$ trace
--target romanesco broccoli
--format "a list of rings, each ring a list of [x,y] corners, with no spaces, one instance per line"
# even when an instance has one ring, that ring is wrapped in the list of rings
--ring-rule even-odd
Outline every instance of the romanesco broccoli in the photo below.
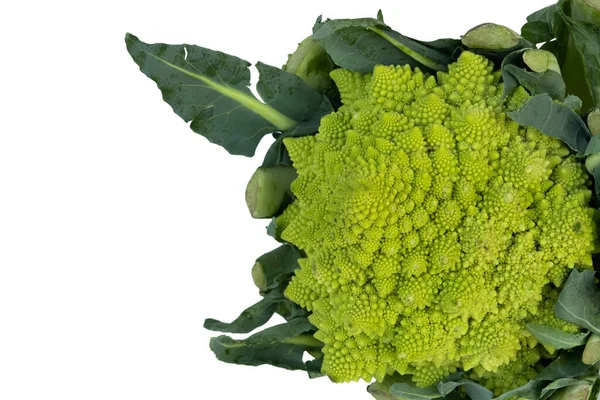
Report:
[[[333,381],[382,380],[387,373],[411,373],[418,386],[427,386],[459,369],[470,370],[497,393],[529,380],[542,349],[525,331],[526,322],[543,321],[566,331],[574,328],[553,320],[544,299],[554,297],[572,267],[589,268],[598,245],[594,212],[588,205],[591,194],[585,168],[563,143],[510,120],[504,112],[520,106],[529,96],[520,86],[505,100],[499,74],[488,59],[465,50],[447,72],[432,76],[406,66],[377,66],[370,75],[339,68],[330,73],[340,91],[343,105],[334,113],[323,118],[318,135],[284,139],[299,176],[291,185],[296,199],[276,221],[282,237],[307,253],[285,293],[288,298],[312,312],[310,320],[319,330],[314,336],[325,344],[323,370]],[[503,381],[494,381],[489,373],[505,370]]]

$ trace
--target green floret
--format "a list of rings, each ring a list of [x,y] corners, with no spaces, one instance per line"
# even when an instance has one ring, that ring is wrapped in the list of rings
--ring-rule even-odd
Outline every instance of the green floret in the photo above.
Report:
[[[381,379],[392,373],[411,374],[418,386],[428,386],[458,370],[464,370],[498,394],[527,382],[537,372],[534,366],[540,357],[540,347],[524,327],[529,322],[541,323],[570,332],[574,327],[553,318],[550,307],[571,268],[591,266],[591,256],[599,249],[594,212],[588,205],[591,184],[581,163],[562,142],[510,121],[504,113],[521,105],[529,95],[519,87],[503,102],[499,76],[488,59],[466,51],[436,79],[408,66],[376,66],[371,74],[360,74],[339,68],[330,73],[339,89],[343,104],[338,111],[323,118],[317,135],[283,139],[299,176],[290,187],[297,199],[277,218],[278,235],[307,253],[284,295],[313,313],[309,319],[318,329],[314,336],[325,344],[322,372],[336,382]]]

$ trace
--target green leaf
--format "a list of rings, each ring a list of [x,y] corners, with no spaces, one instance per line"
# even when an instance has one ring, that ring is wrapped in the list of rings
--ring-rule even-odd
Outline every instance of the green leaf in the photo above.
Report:
[[[277,236],[276,238],[277,232],[277,228],[276,219],[275,217],[271,219],[270,223],[266,226],[267,235],[272,237],[278,241],[280,241],[280,240]]]
[[[510,73],[518,82],[521,86],[525,87],[532,96],[540,94],[546,93],[553,99],[560,101],[563,101],[565,97],[565,84],[560,73],[550,70],[540,73],[525,70],[514,65],[510,64],[503,67],[503,72]]]
[[[569,95],[564,99],[563,104],[572,110],[576,113],[580,113],[582,106],[582,102],[580,98],[578,96],[574,95]],[[589,122],[588,124],[588,128],[592,134],[594,134],[593,133],[589,127]]]
[[[283,283],[289,280],[294,273],[295,269],[299,268],[298,259],[303,256],[293,245],[286,243],[279,247],[263,255],[257,259],[252,269],[252,275],[254,283],[262,293],[268,292],[272,289],[278,288]]]
[[[421,400],[438,398],[443,397],[441,393],[438,390],[436,385],[430,386],[429,387],[421,388],[405,383],[396,383],[390,386],[390,393],[395,396],[410,400]]]
[[[189,122],[192,130],[204,136],[212,142],[220,145],[233,154],[252,156],[259,142],[264,135],[277,130],[288,130],[298,122],[281,112],[282,105],[275,102],[268,104],[262,103],[253,95],[248,87],[250,82],[249,62],[236,57],[194,45],[146,44],[130,33],[125,38],[128,52],[144,74],[156,82],[163,95],[163,98],[184,121]],[[298,90],[295,84],[292,88],[285,87],[280,91]]]
[[[581,333],[570,333],[551,327],[539,324],[529,323],[525,326],[529,332],[544,345],[550,346],[556,349],[568,349],[585,344],[589,332]]]
[[[540,400],[544,400],[551,396],[555,391],[561,388],[570,386],[585,382],[580,380],[571,378],[561,378],[551,383],[542,389]]]
[[[561,353],[556,360],[555,360],[540,372],[534,379],[537,381],[553,381],[564,378],[574,378],[586,372],[591,367],[582,362],[582,358],[583,348],[576,348],[570,351]]]
[[[555,305],[554,310],[557,316],[565,321],[573,323],[599,335],[600,333],[600,293],[594,281],[594,271],[588,270],[581,272],[573,269]]]
[[[417,63],[394,46],[376,33],[367,29],[368,24],[382,24],[381,22],[370,18],[365,19],[344,19],[330,20],[321,24],[313,34],[313,38],[323,46],[336,65],[358,72],[367,73],[372,72],[375,65],[380,64],[389,65],[410,63],[413,67]]]
[[[407,64],[413,67],[418,67],[446,71],[448,64],[452,61],[448,54],[426,44],[402,35],[392,30],[380,20],[368,18],[360,19],[340,19],[328,21],[319,26],[313,34],[313,38],[323,46],[336,65],[358,72],[367,73],[372,72],[375,65],[402,65]]]
[[[488,389],[468,379],[461,379],[456,381],[442,381],[438,383],[437,388],[440,393],[445,397],[451,392],[459,386],[463,386],[465,390],[469,397],[473,400],[491,400],[494,394]]]
[[[286,323],[268,328],[242,340],[235,340],[228,336],[224,335],[212,338],[210,342],[210,348],[220,361],[236,364],[257,366],[267,364],[282,368],[293,370],[303,370],[318,373],[318,362],[302,362],[303,352],[321,349],[323,344],[314,338],[312,334],[315,328],[305,317],[292,319]]]
[[[569,15],[570,2],[563,0],[558,2],[558,11],[569,33],[570,40],[568,41],[569,49],[577,52],[579,64],[583,70],[575,70],[568,68],[568,65],[562,68],[572,81],[581,81],[582,76],[587,83],[588,90],[591,97],[592,103],[590,104],[586,96],[580,96],[584,103],[584,109],[587,109],[594,105],[600,104],[600,19],[593,22],[575,18],[574,15]],[[580,94],[574,91],[574,94]]]
[[[263,298],[258,302],[245,310],[231,323],[224,323],[218,320],[212,319],[206,319],[204,323],[204,328],[209,330],[232,333],[248,333],[257,328],[265,324],[279,308],[283,304],[289,302],[280,291],[271,291]]]
[[[560,139],[564,142],[572,149],[583,155],[591,137],[591,135],[581,117],[566,106],[553,101],[548,94],[540,94],[530,98],[519,110],[508,112],[509,117],[521,125],[530,126],[537,129],[544,134],[550,136]]]
[[[538,400],[540,396],[542,390],[546,384],[546,382],[533,380],[524,385],[504,393],[501,395],[495,398],[495,400],[503,400],[515,398],[523,399]]]
[[[296,75],[266,64],[259,62],[255,65],[259,73],[259,79],[256,86],[257,91],[261,97],[267,104],[283,114],[290,117],[295,121],[306,121],[311,119],[320,107],[323,100],[323,95],[318,92]],[[285,131],[293,128],[297,123],[280,130]]]
[[[405,54],[412,58],[423,66],[435,71],[447,71],[449,64],[453,62],[452,56],[444,52],[440,52],[437,48],[430,46],[425,42],[420,42],[405,36],[386,27],[376,26],[369,28],[391,43]]]
[[[509,94],[519,85],[519,81],[513,74],[506,70],[507,65],[517,65],[521,66],[524,64],[523,61],[522,56],[525,50],[526,49],[519,49],[508,54],[502,61],[501,66],[501,70],[502,78],[504,86],[503,97],[504,98]]]
[[[556,5],[554,4],[533,13],[527,17],[527,22],[521,29],[521,36],[533,43],[540,43],[547,42],[554,38],[553,19],[556,12]]]

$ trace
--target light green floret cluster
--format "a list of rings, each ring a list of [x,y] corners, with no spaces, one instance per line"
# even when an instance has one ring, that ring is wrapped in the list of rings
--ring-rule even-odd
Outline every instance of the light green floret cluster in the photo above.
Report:
[[[539,357],[540,347],[524,329],[527,322],[547,323],[568,331],[573,327],[553,320],[546,307],[573,267],[589,268],[598,243],[593,210],[587,206],[591,194],[585,169],[563,143],[512,122],[503,112],[520,104],[528,96],[521,87],[505,100],[501,99],[502,87],[491,63],[483,57],[466,51],[436,79],[408,66],[376,66],[372,74],[358,74],[340,68],[331,74],[340,91],[343,107],[322,119],[318,135],[283,140],[299,174],[291,188],[297,198],[276,221],[282,237],[307,253],[285,293],[288,298],[312,312],[310,320],[319,330],[314,336],[325,344],[323,370],[334,382],[379,379],[394,372],[410,373],[417,384],[425,387],[456,371],[467,370],[497,391],[516,382],[492,382],[487,375],[503,368],[521,379]]]

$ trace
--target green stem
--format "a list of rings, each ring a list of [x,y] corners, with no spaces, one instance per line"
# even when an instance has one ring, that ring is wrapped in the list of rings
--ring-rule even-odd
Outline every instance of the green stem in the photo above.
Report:
[[[432,69],[437,71],[446,69],[446,66],[438,63],[422,55],[403,44],[396,39],[391,36],[386,32],[376,27],[369,27],[368,29],[376,33],[385,39],[400,50],[415,60],[424,65]]]

